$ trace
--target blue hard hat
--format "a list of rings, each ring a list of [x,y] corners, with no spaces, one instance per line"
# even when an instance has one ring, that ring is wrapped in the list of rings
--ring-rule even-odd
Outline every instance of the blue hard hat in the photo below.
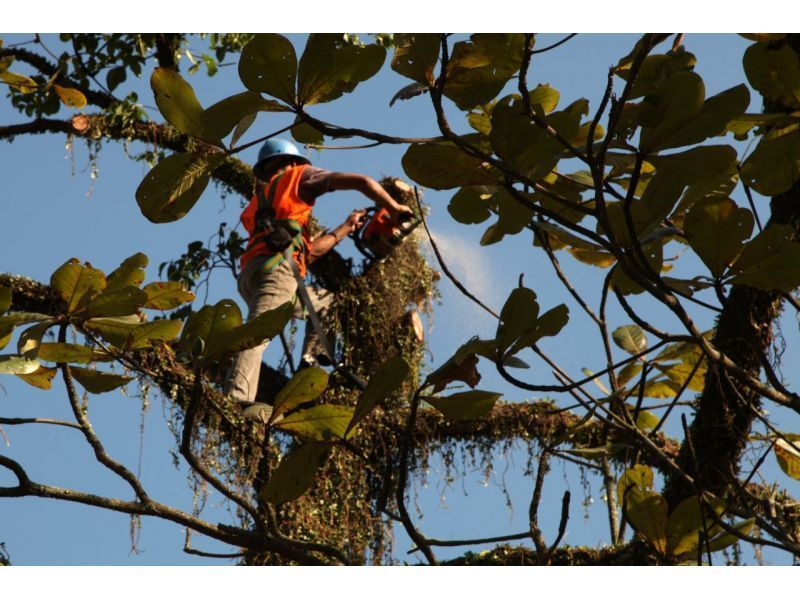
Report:
[[[294,144],[287,140],[277,138],[273,138],[264,142],[259,152],[257,161],[253,168],[254,174],[261,179],[266,179],[267,171],[270,164],[274,159],[285,157],[290,157],[298,160],[299,162],[309,164],[310,160],[300,154],[299,150]]]

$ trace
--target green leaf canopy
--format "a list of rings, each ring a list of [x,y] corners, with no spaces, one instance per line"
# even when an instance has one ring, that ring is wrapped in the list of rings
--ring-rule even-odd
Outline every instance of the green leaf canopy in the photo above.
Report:
[[[268,94],[291,105],[296,104],[295,87],[297,72],[297,58],[294,48],[289,40],[278,34],[266,33],[255,35],[251,41],[243,48],[238,65],[239,76],[245,87],[254,92],[260,92]]]
[[[502,394],[480,390],[465,391],[444,397],[425,396],[425,400],[450,420],[473,420],[484,416],[490,412]]]
[[[503,88],[507,82],[519,69],[522,59],[525,35],[515,33],[482,33],[472,35],[469,41],[457,42],[454,46],[448,63],[444,89],[444,95],[453,100],[460,109],[468,110],[492,100]]]
[[[208,138],[204,129],[202,113],[203,109],[191,85],[187,82],[175,71],[171,69],[158,67],[154,71],[151,77],[150,82],[154,95],[156,104],[163,117],[182,132],[195,137],[215,142],[219,139]]]
[[[136,199],[142,213],[147,219],[154,223],[166,223],[175,221],[186,215],[194,206],[209,183],[210,175],[222,159],[220,155],[208,156],[188,152],[174,154],[163,159],[147,174],[136,190]]]
[[[276,426],[282,430],[289,431],[311,441],[333,441],[339,439],[343,439],[349,430],[348,425],[352,420],[354,412],[352,408],[343,406],[324,404],[295,412],[276,422]]]
[[[330,450],[330,443],[310,442],[284,457],[266,485],[261,489],[261,496],[267,503],[278,504],[298,498],[310,488],[313,484],[317,473],[322,466]]]
[[[714,277],[720,277],[742,250],[743,244],[751,235],[754,224],[754,217],[750,211],[739,207],[729,198],[709,198],[696,203],[688,213],[684,222],[684,230],[691,246],[708,267]]]
[[[106,279],[102,271],[95,269],[89,264],[82,264],[74,258],[66,262],[52,274],[50,284],[59,294],[67,304],[67,313],[73,313],[83,308],[96,296],[106,288]]]
[[[494,175],[489,165],[477,158],[467,155],[462,149],[450,144],[430,144],[414,144],[409,147],[402,159],[402,165],[405,172],[410,178],[423,186],[438,190],[454,188],[467,185],[488,185],[497,184],[498,180]]]
[[[324,391],[328,384],[329,375],[325,370],[318,367],[310,367],[296,372],[286,385],[281,389],[275,397],[273,404],[272,421],[276,420],[285,413],[302,404],[315,400]]]
[[[381,45],[373,44],[364,46],[347,42],[343,34],[310,34],[299,63],[298,80],[298,102],[307,105],[332,101],[346,93],[352,92],[358,84],[372,77],[379,71],[385,60],[386,50]]]
[[[383,401],[402,386],[410,371],[410,366],[401,356],[392,356],[384,361],[370,378],[366,388],[357,402],[351,421],[347,427],[347,433],[367,416],[373,409],[376,404]]]
[[[411,79],[421,84],[431,85],[434,80],[434,68],[438,60],[441,47],[441,42],[438,35],[429,33],[418,33],[414,34],[402,33],[394,36],[395,49],[391,64],[392,69],[398,73]]]

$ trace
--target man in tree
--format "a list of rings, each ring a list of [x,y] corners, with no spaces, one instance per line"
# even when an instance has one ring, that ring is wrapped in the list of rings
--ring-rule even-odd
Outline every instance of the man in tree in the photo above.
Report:
[[[328,191],[353,190],[361,192],[381,208],[385,208],[396,223],[412,213],[410,208],[397,203],[374,179],[361,174],[333,172],[312,166],[291,142],[280,139],[269,139],[262,147],[253,171],[257,178],[267,184],[258,186],[257,192],[241,215],[241,220],[249,235],[247,248],[241,259],[241,272],[238,283],[240,293],[248,305],[248,321],[289,301],[295,302],[297,317],[303,316],[304,308],[296,297],[298,283],[293,267],[285,258],[281,248],[290,247],[300,278],[306,275],[306,266],[329,251],[345,237],[360,227],[365,214],[364,210],[354,210],[341,225],[312,239],[309,234],[308,225],[317,198]],[[258,347],[240,352],[235,358],[226,382],[226,394],[243,404],[255,403],[262,355],[267,343]],[[322,341],[314,327],[307,326],[303,342],[301,367],[329,363]],[[308,289],[314,311],[323,316],[332,299],[329,291],[322,289]]]

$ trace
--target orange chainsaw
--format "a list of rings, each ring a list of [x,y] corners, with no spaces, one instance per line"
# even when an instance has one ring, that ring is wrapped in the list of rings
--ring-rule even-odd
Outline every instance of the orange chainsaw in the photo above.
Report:
[[[398,225],[393,222],[388,211],[384,208],[372,207],[365,209],[366,213],[361,226],[349,235],[354,241],[356,248],[368,259],[377,262],[382,262],[420,225],[421,220],[413,215],[404,215],[402,222]]]

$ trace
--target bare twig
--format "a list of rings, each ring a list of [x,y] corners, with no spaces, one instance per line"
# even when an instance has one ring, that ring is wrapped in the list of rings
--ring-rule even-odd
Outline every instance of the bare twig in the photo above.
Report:
[[[555,43],[540,49],[536,50],[532,50],[532,54],[540,54],[556,48],[564,44],[579,34],[573,33],[568,35],[559,41]]]
[[[415,197],[420,217],[432,248],[439,264],[445,274],[462,294],[477,304],[495,318],[499,319],[499,315],[490,308],[470,292],[450,270],[447,266],[437,245],[428,227],[421,204],[417,188],[414,187]]]
[[[46,418],[6,418],[0,417],[0,424],[5,425],[41,424],[53,425],[67,427],[82,430],[81,425],[77,423]]]
[[[416,545],[423,552],[430,565],[436,565],[437,561],[426,538],[415,527],[406,508],[405,494],[408,481],[409,461],[413,446],[413,433],[420,401],[420,393],[423,388],[418,388],[412,399],[411,408],[403,437],[401,441],[400,458],[398,473],[398,480],[395,497],[401,521],[406,531]]]

